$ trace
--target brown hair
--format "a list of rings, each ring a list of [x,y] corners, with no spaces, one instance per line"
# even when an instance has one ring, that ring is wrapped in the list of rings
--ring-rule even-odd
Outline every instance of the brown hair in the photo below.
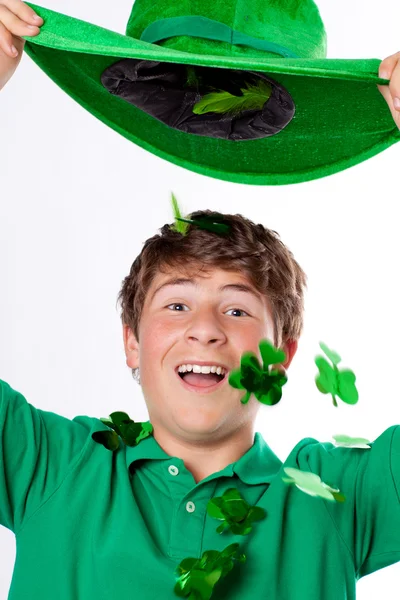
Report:
[[[271,307],[275,330],[274,345],[278,347],[290,339],[299,340],[303,327],[304,298],[302,289],[307,286],[307,277],[277,233],[251,221],[239,214],[234,215],[217,213],[210,210],[192,212],[187,218],[196,219],[207,215],[222,217],[230,227],[230,233],[225,236],[210,232],[190,224],[185,235],[175,231],[174,224],[166,224],[160,229],[160,233],[148,239],[139,255],[132,264],[129,275],[124,279],[118,297],[122,309],[121,316],[123,323],[129,326],[139,342],[139,322],[147,292],[157,272],[165,272],[179,265],[183,273],[190,273],[199,268],[206,269],[216,267],[228,270],[244,272],[257,290],[267,298]]]

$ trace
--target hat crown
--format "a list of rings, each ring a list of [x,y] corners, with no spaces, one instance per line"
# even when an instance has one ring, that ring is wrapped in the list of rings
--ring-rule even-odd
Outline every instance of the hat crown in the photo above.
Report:
[[[324,58],[326,54],[326,33],[318,8],[313,0],[238,0],[231,2],[224,0],[207,1],[203,0],[178,0],[174,2],[170,0],[136,0],[132,8],[126,31],[126,35],[139,39],[146,28],[158,21],[175,17],[194,16],[203,17],[222,23],[233,30],[255,38],[268,41],[288,49],[300,58]],[[267,56],[269,52],[244,45],[235,45],[226,41],[220,41],[191,36],[177,35],[157,42],[158,44],[173,49],[191,53],[254,56]]]

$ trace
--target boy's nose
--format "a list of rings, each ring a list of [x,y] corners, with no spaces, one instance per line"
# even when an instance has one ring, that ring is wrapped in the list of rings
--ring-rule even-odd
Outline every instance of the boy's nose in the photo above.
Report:
[[[186,333],[188,340],[199,342],[203,344],[215,344],[219,342],[224,342],[226,339],[226,335],[218,320],[212,315],[203,316],[195,319],[188,328]]]

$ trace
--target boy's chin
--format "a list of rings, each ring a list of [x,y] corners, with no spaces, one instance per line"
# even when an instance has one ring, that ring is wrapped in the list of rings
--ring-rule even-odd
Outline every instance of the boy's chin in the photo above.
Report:
[[[219,430],[229,428],[229,420],[237,421],[238,415],[229,413],[226,406],[211,404],[209,398],[204,398],[202,403],[201,399],[197,399],[196,408],[184,406],[181,399],[180,404],[180,408],[174,412],[173,417],[176,424],[182,431],[188,434],[198,434],[202,436],[210,435]]]

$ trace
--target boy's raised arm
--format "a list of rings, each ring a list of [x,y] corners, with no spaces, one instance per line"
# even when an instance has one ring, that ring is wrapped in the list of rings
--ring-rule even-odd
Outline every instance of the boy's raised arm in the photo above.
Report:
[[[21,36],[34,36],[38,34],[43,21],[30,7],[20,0],[0,0],[0,91],[13,74],[20,62],[25,42]]]
[[[61,415],[37,408],[28,402],[25,397],[0,378],[0,526],[6,527],[17,535],[28,520],[57,491],[70,472],[76,468],[90,456],[93,449],[97,447],[91,436],[93,430],[99,430],[99,421],[93,417],[79,416],[71,420]]]

